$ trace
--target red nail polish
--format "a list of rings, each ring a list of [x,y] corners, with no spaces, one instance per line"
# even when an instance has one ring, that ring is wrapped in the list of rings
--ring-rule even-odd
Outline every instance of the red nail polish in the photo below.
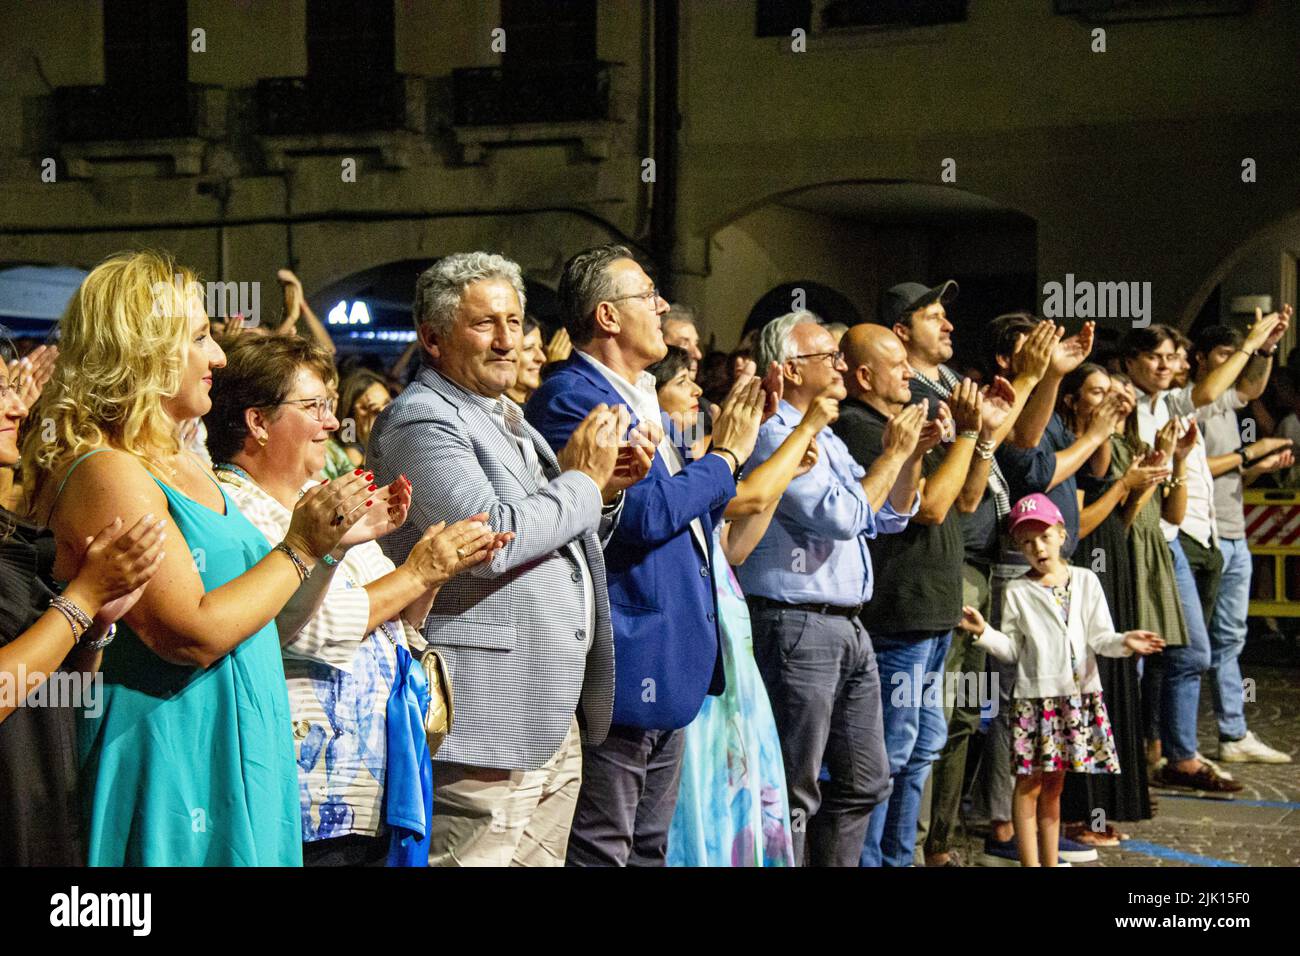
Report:
[[[322,482],[322,484],[328,484],[330,480],[329,478],[325,478]]]
[[[359,468],[355,470],[354,475],[360,475],[363,473],[363,469]]]
[[[373,481],[374,477],[373,473],[369,473],[365,476],[368,481]]]
[[[377,490],[377,486],[373,484],[372,484],[368,486],[368,491],[372,491]]]
[[[366,502],[366,506],[369,507],[373,504],[373,500],[369,500]]]

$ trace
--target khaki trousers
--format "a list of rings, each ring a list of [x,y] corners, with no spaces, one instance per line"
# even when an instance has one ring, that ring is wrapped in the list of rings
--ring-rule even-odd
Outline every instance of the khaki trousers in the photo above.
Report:
[[[582,758],[580,734],[576,717],[558,751],[543,767],[532,771],[513,771],[434,762],[434,812],[431,829],[429,866],[563,866],[581,779]]]

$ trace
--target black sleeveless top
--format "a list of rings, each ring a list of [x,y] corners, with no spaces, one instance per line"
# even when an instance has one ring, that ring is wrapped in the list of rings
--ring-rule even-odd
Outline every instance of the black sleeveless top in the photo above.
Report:
[[[19,706],[0,725],[0,866],[81,865],[84,861],[77,790],[76,708],[69,706],[46,706]],[[55,543],[52,534],[24,523],[0,508],[0,645],[8,644],[34,624],[56,592],[52,577]],[[10,693],[17,688],[5,686],[0,693]]]

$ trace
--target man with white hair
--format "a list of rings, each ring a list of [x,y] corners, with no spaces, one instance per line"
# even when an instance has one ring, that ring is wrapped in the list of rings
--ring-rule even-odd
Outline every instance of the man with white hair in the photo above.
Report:
[[[601,538],[609,530],[621,492],[649,469],[648,457],[616,475],[621,417],[604,405],[596,406],[556,454],[525,420],[521,409],[505,393],[515,384],[526,294],[518,265],[502,256],[478,252],[448,255],[418,277],[413,310],[424,363],[415,381],[379,415],[370,435],[368,461],[381,484],[405,474],[413,484],[410,520],[380,542],[386,554],[400,564],[429,526],[486,513],[491,527],[514,536],[494,558],[440,588],[422,634],[446,658],[454,691],[455,723],[433,762],[435,798],[430,845],[430,865],[563,865],[582,774],[581,742],[600,743],[610,727],[614,683],[613,639]]]
[[[854,460],[842,440],[827,426],[816,437],[821,456],[810,472],[793,480],[778,504],[768,531],[745,563],[735,569],[751,607],[755,656],[769,694],[780,736],[790,798],[796,861],[802,865],[806,847],[812,865],[858,866],[872,809],[889,796],[890,770],[884,743],[879,675],[870,639],[858,616],[872,596],[873,576],[867,540],[903,530],[919,505],[916,474],[902,468],[916,448],[925,422],[925,405],[908,406],[889,420],[882,439],[884,451],[868,473]],[[820,394],[844,399],[844,355],[813,313],[796,311],[771,321],[761,332],[754,353],[759,369],[778,362],[783,376],[783,397],[776,413],[762,427],[749,467],[755,467],[774,453]],[[819,780],[824,765],[831,778],[823,787]]]

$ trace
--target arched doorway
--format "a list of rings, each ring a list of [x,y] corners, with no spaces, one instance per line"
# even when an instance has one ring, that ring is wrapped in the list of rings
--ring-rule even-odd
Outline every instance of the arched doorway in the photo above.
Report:
[[[934,183],[854,180],[800,186],[738,209],[708,228],[707,263],[703,276],[679,275],[684,300],[698,307],[719,348],[726,350],[762,319],[790,311],[790,290],[800,286],[824,296],[825,321],[875,321],[882,292],[895,284],[909,280],[933,285],[945,279],[957,279],[962,291],[950,314],[959,329],[954,339],[959,351],[976,348],[983,326],[995,315],[1018,308],[1034,309],[1038,301],[1037,265],[1038,247],[1037,223],[1031,216],[989,197]]]

